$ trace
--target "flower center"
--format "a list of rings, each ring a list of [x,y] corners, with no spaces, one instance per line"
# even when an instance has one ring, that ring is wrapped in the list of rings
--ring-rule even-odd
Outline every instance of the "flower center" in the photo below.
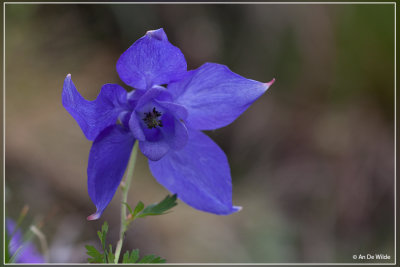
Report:
[[[149,129],[156,128],[157,126],[162,127],[163,127],[162,121],[159,119],[158,119],[162,114],[161,112],[157,111],[155,107],[154,107],[152,111],[144,113],[145,117],[143,119]]]

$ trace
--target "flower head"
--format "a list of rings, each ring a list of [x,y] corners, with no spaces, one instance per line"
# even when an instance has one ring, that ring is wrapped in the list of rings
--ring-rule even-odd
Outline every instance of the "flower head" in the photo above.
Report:
[[[88,193],[98,210],[87,219],[98,219],[114,195],[125,171],[134,142],[138,141],[141,152],[148,158],[151,172],[158,182],[187,204],[197,209],[216,214],[230,214],[241,209],[232,205],[232,188],[229,164],[225,153],[201,130],[212,130],[228,125],[244,112],[253,102],[265,92],[274,81],[263,83],[242,77],[229,70],[226,66],[213,63],[206,63],[197,69],[188,71],[185,59],[180,50],[169,42],[163,29],[158,29],[147,33],[122,54],[117,63],[117,72],[123,82],[136,89],[128,93],[120,86],[115,84],[105,84],[95,101],[86,101],[76,89],[69,74],[65,79],[62,96],[63,105],[75,119],[88,139],[94,141],[89,155],[88,174]]]
[[[16,225],[14,221],[10,219],[6,219],[6,225],[7,235],[12,237],[9,243],[9,247],[8,247],[10,255],[15,255],[13,254],[18,253],[16,257],[16,263],[45,263],[44,259],[38,252],[34,246],[31,242],[24,242],[22,233],[20,229],[16,229]]]

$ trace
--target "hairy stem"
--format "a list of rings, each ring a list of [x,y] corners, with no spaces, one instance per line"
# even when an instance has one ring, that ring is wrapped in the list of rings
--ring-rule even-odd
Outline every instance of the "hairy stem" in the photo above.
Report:
[[[136,160],[138,148],[138,142],[136,141],[133,148],[128,165],[124,184],[122,187],[122,197],[121,214],[120,237],[115,252],[115,258],[114,263],[117,264],[118,262],[121,251],[125,233],[127,229],[127,225],[126,218],[127,217],[126,210],[127,209],[125,204],[127,201],[130,185],[133,175]]]

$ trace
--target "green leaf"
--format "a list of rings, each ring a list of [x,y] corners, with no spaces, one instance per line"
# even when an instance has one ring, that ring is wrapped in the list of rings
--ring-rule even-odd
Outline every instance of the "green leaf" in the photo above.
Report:
[[[177,195],[175,194],[172,196],[169,195],[160,202],[155,204],[150,205],[143,209],[137,216],[138,218],[142,218],[148,216],[161,215],[163,214],[170,209],[177,205],[176,198],[177,200]]]
[[[103,235],[101,231],[97,231],[97,234],[100,240],[102,245],[103,245]],[[103,248],[104,250],[104,247]]]
[[[146,255],[137,263],[165,263],[166,261],[166,260],[152,254],[148,255]]]
[[[126,206],[128,209],[130,214],[133,214],[133,211],[129,204],[125,202],[122,202],[122,204],[126,205]]]
[[[136,263],[138,261],[139,257],[139,250],[138,249],[132,250],[131,254],[130,252],[129,254],[129,250],[128,252],[127,250],[123,256],[123,259],[122,263]]]
[[[97,231],[98,236],[101,242],[101,243],[103,250],[104,251],[105,251],[106,245],[106,237],[108,230],[108,224],[109,223],[105,222],[104,223],[102,226],[101,232],[99,231]]]
[[[166,260],[153,254],[148,255],[144,256],[139,262],[139,250],[137,249],[133,249],[130,254],[127,250],[123,256],[122,264],[123,263],[164,263],[167,261]]]
[[[139,257],[139,250],[137,249],[133,249],[135,250],[132,250],[130,255],[129,262],[132,263],[136,263],[138,261]]]
[[[134,217],[140,212],[144,209],[144,205],[143,202],[139,201],[134,210],[132,214],[133,218]]]
[[[95,257],[96,255],[100,255],[101,254],[94,246],[90,245],[85,245],[86,251],[87,249],[86,254],[93,257]]]
[[[108,257],[108,263],[110,263],[114,264],[115,256],[112,251],[112,246],[113,245],[109,244],[109,250],[107,255]]]
[[[106,237],[109,227],[108,229],[108,224],[109,223],[105,222],[102,226],[101,231],[97,231],[97,234],[100,240],[102,249],[103,249],[103,253],[101,253],[96,249],[92,246],[86,246],[87,250],[87,254],[92,257],[87,260],[91,263],[107,263],[108,253],[106,249]]]
[[[130,263],[129,258],[129,251],[126,251],[123,256],[122,263]]]
[[[102,232],[106,234],[108,231],[108,225],[107,221],[105,221],[102,227]]]
[[[103,263],[104,261],[104,255],[100,252],[93,246],[89,245],[85,245],[86,251],[87,249],[86,254],[92,258],[88,258],[88,262],[91,263]]]

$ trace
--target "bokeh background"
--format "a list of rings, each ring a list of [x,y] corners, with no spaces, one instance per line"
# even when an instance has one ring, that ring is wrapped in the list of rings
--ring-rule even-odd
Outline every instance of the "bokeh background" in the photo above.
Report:
[[[245,77],[265,82],[275,77],[277,82],[239,118],[231,125],[208,133],[227,154],[232,170],[234,204],[244,206],[241,212],[228,216],[218,216],[197,211],[180,202],[170,214],[137,221],[128,232],[124,249],[140,248],[141,253],[153,253],[173,262],[265,262],[353,262],[352,254],[385,253],[394,258],[394,4],[370,5],[265,4],[259,5],[207,4],[95,4],[91,5],[7,4],[5,8],[6,127],[5,190],[7,216],[16,219],[25,204],[30,208],[22,227],[40,220],[49,245],[50,262],[86,262],[84,244],[98,244],[96,232],[106,219],[110,225],[109,243],[115,244],[118,237],[121,193],[119,191],[99,221],[89,222],[85,217],[95,211],[87,193],[86,168],[91,142],[86,139],[73,119],[61,105],[62,80],[70,72],[77,88],[85,98],[94,99],[104,83],[117,83],[129,89],[118,77],[115,67],[119,55],[148,30],[163,27],[172,43],[182,49],[191,70],[207,62],[215,62],[227,65],[235,72]],[[145,157],[140,154],[128,202],[133,205],[140,200],[148,204],[161,200],[168,192],[151,177]]]

